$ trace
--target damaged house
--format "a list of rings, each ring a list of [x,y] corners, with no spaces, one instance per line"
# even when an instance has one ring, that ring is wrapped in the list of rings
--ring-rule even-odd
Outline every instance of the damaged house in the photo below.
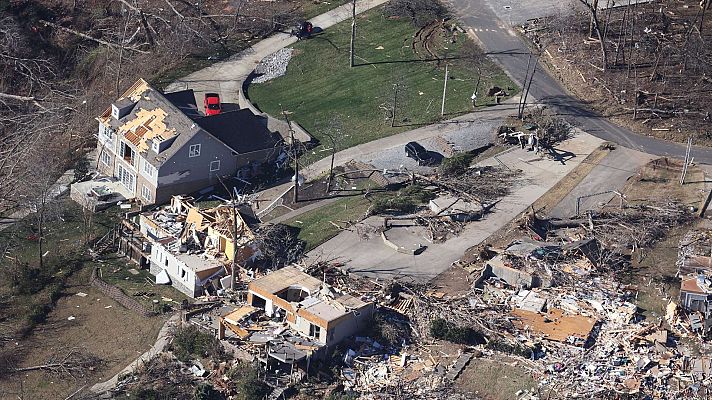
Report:
[[[350,295],[337,293],[319,280],[293,267],[285,267],[253,281],[249,283],[247,301],[250,306],[263,310],[266,315],[283,319],[291,329],[321,344],[329,346],[336,344],[345,338],[353,335],[364,328],[374,313],[374,303],[366,302]]]
[[[169,205],[139,215],[140,231],[147,239],[150,244],[150,272],[157,277],[157,283],[170,284],[188,296],[195,297],[203,294],[206,289],[211,290],[226,289],[230,284],[230,268],[234,257],[238,264],[243,265],[258,253],[252,246],[255,236],[240,214],[227,204],[202,210],[193,204],[190,198],[174,196]],[[233,240],[233,231],[236,227],[236,238]]]
[[[162,93],[140,78],[97,119],[99,123],[97,144],[99,152],[98,169],[104,175],[116,178],[126,191],[146,205],[166,203],[173,195],[193,192],[218,183],[220,178],[236,176],[245,178],[257,173],[262,165],[275,161],[282,154],[282,140],[280,135],[269,131],[263,118],[255,115],[248,109],[224,112],[213,116],[205,116],[199,112],[192,90],[169,93]]]

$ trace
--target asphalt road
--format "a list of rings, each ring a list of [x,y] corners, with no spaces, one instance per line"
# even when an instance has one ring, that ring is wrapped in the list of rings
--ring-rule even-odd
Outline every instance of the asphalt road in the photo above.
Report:
[[[544,68],[538,68],[529,94],[540,102],[554,109],[571,123],[597,137],[635,150],[660,156],[668,156],[683,159],[686,150],[684,145],[637,134],[624,127],[613,124],[593,111],[585,104],[568,93],[557,80],[549,75]],[[451,8],[458,16],[466,28],[471,28],[488,54],[521,86],[526,70],[530,50],[524,40],[514,33],[505,22],[498,19],[486,0],[447,0]],[[693,146],[692,155],[697,163],[712,164],[712,151],[709,147]]]

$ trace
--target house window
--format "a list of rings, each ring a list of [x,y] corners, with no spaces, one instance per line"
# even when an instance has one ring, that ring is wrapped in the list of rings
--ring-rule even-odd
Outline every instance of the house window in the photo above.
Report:
[[[142,186],[141,194],[143,199],[147,201],[151,201],[152,199],[151,192],[150,188],[145,185]]]
[[[210,172],[217,171],[220,169],[220,160],[215,160],[210,162]]]
[[[109,153],[105,151],[102,151],[101,154],[101,162],[106,165],[109,166],[111,162],[111,157]]]
[[[121,182],[129,191],[134,192],[135,190],[135,175],[129,172],[124,168],[120,164],[117,167],[117,177]]]
[[[184,279],[185,281],[186,277],[186,270],[182,269],[181,270],[181,279]]]
[[[146,175],[150,177],[154,175],[155,168],[146,160],[144,158],[143,163],[143,171],[145,174]]]
[[[318,326],[313,324],[310,324],[309,336],[313,338],[317,338],[317,340],[320,336],[321,331],[321,327]]]
[[[189,146],[189,157],[196,157],[200,156],[201,145],[199,144],[194,144]]]

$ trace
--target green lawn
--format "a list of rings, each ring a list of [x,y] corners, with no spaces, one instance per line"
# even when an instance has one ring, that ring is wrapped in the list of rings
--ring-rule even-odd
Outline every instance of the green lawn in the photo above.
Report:
[[[336,139],[338,149],[343,149],[408,130],[420,125],[433,123],[440,119],[445,63],[449,63],[449,77],[446,96],[445,117],[449,118],[472,110],[470,97],[474,91],[478,77],[477,65],[481,65],[482,77],[479,88],[479,105],[494,104],[494,98],[484,96],[492,85],[513,89],[511,95],[517,90],[505,74],[484,56],[470,39],[461,33],[439,32],[428,46],[438,57],[449,59],[441,62],[422,60],[430,57],[421,45],[416,45],[417,53],[412,49],[415,34],[418,30],[409,20],[389,18],[383,15],[383,8],[379,7],[359,16],[357,24],[356,67],[349,68],[349,55],[350,21],[340,23],[309,40],[301,41],[294,45],[295,53],[289,64],[286,75],[263,84],[254,84],[249,87],[249,97],[261,110],[278,117],[282,115],[280,105],[298,122],[325,145],[332,146],[323,132],[341,130]],[[399,84],[396,110],[395,127],[391,127],[390,112],[394,95],[394,84]],[[322,155],[318,148],[307,155],[307,161],[313,161]]]
[[[371,203],[361,195],[346,197],[322,207],[307,212],[285,222],[286,225],[292,226],[300,229],[298,238],[306,242],[306,251],[309,251],[337,235],[341,231],[335,224],[342,226],[346,226],[346,222],[355,222],[359,221],[363,218]]]

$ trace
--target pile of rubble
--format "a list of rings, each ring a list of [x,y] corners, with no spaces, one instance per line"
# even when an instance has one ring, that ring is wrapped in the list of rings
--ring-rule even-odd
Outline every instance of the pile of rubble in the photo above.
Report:
[[[257,67],[255,69],[255,73],[258,75],[252,81],[252,83],[263,83],[276,78],[282,76],[286,73],[288,64],[292,56],[294,48],[283,48],[268,56],[261,60]]]

